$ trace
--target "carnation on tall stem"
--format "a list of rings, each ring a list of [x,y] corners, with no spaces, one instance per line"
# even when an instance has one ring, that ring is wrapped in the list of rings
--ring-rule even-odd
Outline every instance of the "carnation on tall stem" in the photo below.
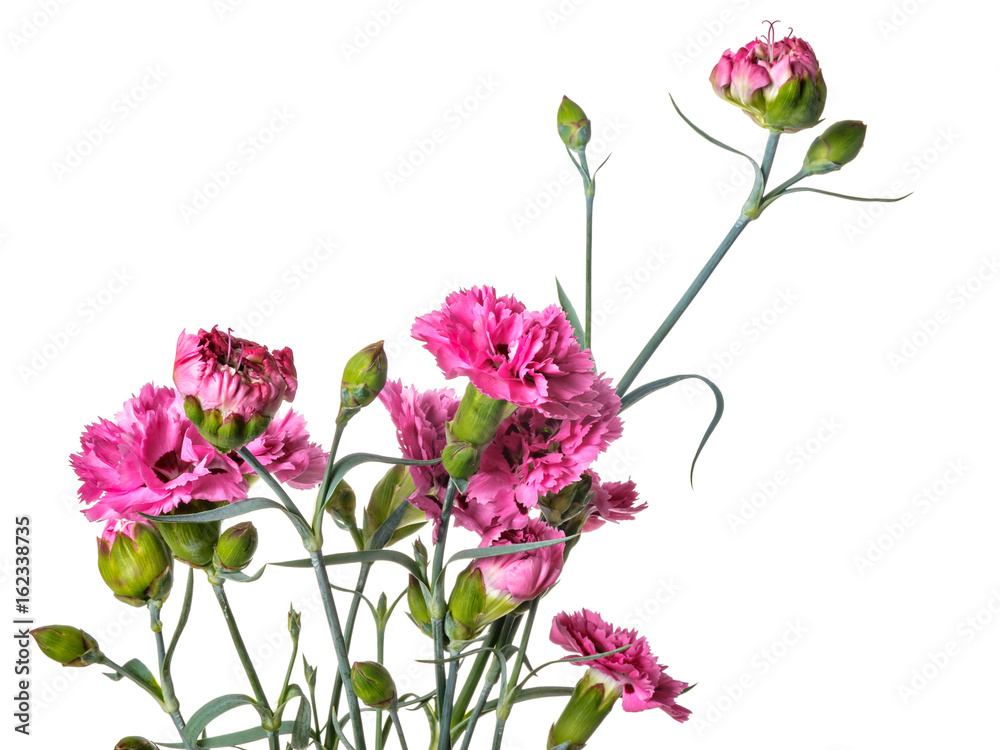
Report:
[[[637,631],[617,628],[604,621],[597,613],[584,609],[577,613],[561,613],[553,619],[549,640],[570,652],[582,656],[592,656],[627,646],[626,650],[594,660],[576,663],[597,671],[614,681],[621,693],[623,709],[629,713],[650,709],[661,709],[678,721],[687,721],[691,710],[676,704],[676,698],[688,687],[687,683],[672,679],[651,652],[645,638],[638,636]]]
[[[70,461],[82,484],[78,491],[81,501],[90,504],[82,512],[91,521],[107,521],[107,531],[113,531],[120,521],[140,521],[140,514],[161,515],[193,499],[228,502],[245,498],[247,486],[240,469],[232,459],[220,453],[204,439],[184,414],[181,397],[174,389],[145,384],[138,395],[128,400],[113,421],[102,419],[86,428],[81,438],[81,451],[71,456]]]
[[[529,311],[512,296],[497,296],[495,288],[484,286],[451,293],[440,309],[418,318],[412,328],[412,334],[433,355],[446,378],[467,377],[480,392],[490,398],[536,409],[553,418],[576,418],[596,413],[597,406],[589,396],[595,377],[590,351],[581,351],[571,326],[561,308],[553,305],[540,312]]]
[[[199,330],[198,334],[181,333],[177,342],[174,370],[174,381],[179,392],[186,397],[184,404],[187,415],[209,441],[222,450],[237,449],[262,434],[283,401],[293,401],[297,388],[297,378],[291,350],[287,348],[271,351],[257,343],[221,332],[216,325],[211,331]]]

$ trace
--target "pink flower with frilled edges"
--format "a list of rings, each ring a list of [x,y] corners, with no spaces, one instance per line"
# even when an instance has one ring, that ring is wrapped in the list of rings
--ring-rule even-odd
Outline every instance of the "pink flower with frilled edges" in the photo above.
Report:
[[[767,40],[756,39],[734,52],[727,50],[710,73],[710,80],[716,93],[722,98],[740,107],[763,127],[790,132],[815,125],[819,121],[825,102],[826,90],[821,71],[812,47],[802,39],[790,36],[777,42],[770,33]],[[779,100],[779,92],[789,83],[793,88],[786,89]]]
[[[202,411],[217,410],[224,416],[235,414],[247,421],[256,416],[272,417],[283,401],[293,402],[297,387],[296,371],[291,350],[286,347],[272,352],[257,343],[222,332],[215,326],[211,331],[199,330],[198,334],[181,333],[177,342],[174,370],[174,382],[180,394],[197,398]]]
[[[529,510],[537,506],[539,497],[559,491],[580,479],[600,453],[622,434],[622,422],[619,416],[620,401],[608,378],[598,377],[589,396],[597,407],[597,413],[573,420],[550,418],[535,409],[520,409],[502,424],[494,441],[485,449],[478,473],[471,478],[468,491],[468,515],[476,517],[478,526],[491,531],[523,527]]]
[[[635,515],[648,507],[646,503],[638,504],[638,497],[635,483],[630,480],[623,482],[602,482],[596,472],[591,471],[592,483],[592,493],[584,512],[588,516],[582,531],[589,532],[601,527],[607,522],[617,523],[633,519]]]
[[[688,687],[687,683],[670,678],[651,652],[645,638],[638,636],[636,631],[617,628],[607,623],[597,613],[584,609],[575,614],[561,613],[553,619],[549,640],[570,652],[582,656],[591,656],[629,646],[625,650],[599,659],[574,663],[592,668],[614,681],[622,692],[624,710],[630,712],[659,708],[678,721],[687,721],[691,711],[675,703],[676,698]]]
[[[555,584],[563,568],[563,544],[555,544],[546,547],[476,560],[473,566],[482,572],[487,596],[508,596],[517,603],[535,599]],[[539,519],[531,518],[522,529],[505,531],[491,542],[484,541],[479,547],[493,547],[553,540],[564,537],[564,533],[549,526]]]
[[[138,395],[125,402],[122,410],[113,421],[102,419],[86,428],[81,437],[82,451],[69,458],[82,484],[78,492],[82,501],[90,505],[82,511],[91,521],[106,521],[112,529],[118,521],[140,521],[139,513],[154,515],[163,514],[192,499],[232,502],[246,497],[247,485],[236,463],[212,447],[185,416],[181,398],[174,389],[146,384]]]
[[[272,420],[263,434],[247,444],[247,448],[269,473],[278,480],[296,489],[310,489],[318,485],[324,475],[328,454],[318,444],[311,442],[305,421],[301,414],[289,409],[285,414]],[[244,474],[254,475],[254,470],[250,465],[238,460]]]
[[[434,357],[447,378],[466,376],[479,391],[489,397],[536,409],[553,418],[576,418],[595,413],[596,405],[588,398],[595,377],[590,351],[581,351],[567,318],[559,307],[551,306],[540,312],[528,311],[522,303],[509,296],[498,297],[492,287],[475,287],[450,294],[441,309],[416,319],[411,332]]]

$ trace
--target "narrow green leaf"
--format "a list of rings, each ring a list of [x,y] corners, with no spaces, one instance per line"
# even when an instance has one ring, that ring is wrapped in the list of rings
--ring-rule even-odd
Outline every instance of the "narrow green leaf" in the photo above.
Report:
[[[219,748],[231,748],[267,738],[267,734],[260,726],[249,729],[208,738],[199,739],[197,747],[206,749]],[[294,721],[283,721],[280,727],[279,734],[284,735],[291,734],[294,727]],[[184,749],[184,744],[173,742],[155,742],[158,746],[166,748],[173,748]]]
[[[873,202],[888,203],[900,201],[912,195],[912,192],[897,198],[868,198],[848,195],[809,187],[798,187],[796,188],[788,188],[768,199],[762,204],[761,209],[762,210],[779,198],[792,193],[803,192],[811,192],[852,201],[865,202]]]
[[[310,725],[312,715],[310,701],[303,697],[300,701],[299,709],[294,722],[291,743],[293,750],[302,750],[308,747],[310,740]]]
[[[174,516],[153,516],[140,513],[144,518],[159,523],[204,523],[236,517],[261,509],[275,509],[280,511],[293,522],[300,535],[304,532],[311,535],[311,529],[302,518],[290,512],[281,504],[267,498],[249,498],[214,509],[197,513]]]
[[[689,374],[672,376],[658,380],[637,388],[626,394],[622,399],[621,411],[625,410],[647,396],[663,388],[687,379],[698,379],[707,384],[714,393],[716,401],[716,410],[712,420],[705,433],[699,445],[691,465],[690,476],[690,481],[693,487],[693,474],[696,463],[707,441],[721,419],[724,408],[724,400],[721,390],[710,380],[702,376]]]
[[[194,574],[194,568],[189,568],[187,584],[181,610],[175,630],[168,648],[165,654],[163,667],[164,671],[168,673],[173,654],[175,650],[181,635],[186,625],[190,612],[193,598]]]
[[[147,666],[138,657],[130,660],[121,666],[122,670],[146,685],[163,700],[162,689],[154,676]],[[108,678],[114,681],[122,680],[123,675],[116,672],[105,673]]]
[[[670,99],[673,106],[684,122],[696,132],[711,143],[730,152],[741,156],[747,159],[753,166],[755,173],[755,178],[759,178],[761,183],[763,183],[763,177],[760,167],[754,159],[747,154],[736,149],[712,137],[698,127],[682,113],[671,94]]]
[[[208,725],[212,721],[221,715],[235,708],[246,705],[252,706],[263,719],[267,718],[267,711],[248,696],[239,694],[230,694],[221,696],[210,701],[197,710],[189,719],[185,728],[185,734],[193,744],[201,733]]]
[[[451,556],[445,566],[463,560],[473,560],[500,556],[538,549],[564,543],[581,536],[578,534],[561,538],[529,543],[509,545],[500,545],[491,547],[475,548],[461,551]]]
[[[375,550],[382,549],[387,545],[406,512],[411,507],[409,503],[404,501],[399,504],[399,505],[377,529],[367,543],[368,549]]]
[[[266,563],[262,568],[252,575],[248,575],[240,571],[219,571],[215,574],[219,577],[229,581],[244,583],[245,582],[253,582],[259,579],[267,568]]]
[[[372,563],[378,561],[393,562],[405,568],[412,574],[419,579],[423,574],[416,562],[411,558],[401,552],[390,550],[367,550],[354,552],[333,554],[323,556],[324,565],[331,566],[355,563]],[[295,568],[305,568],[312,567],[311,559],[302,559],[269,564],[273,566]]]
[[[558,300],[568,319],[573,328],[577,340],[581,349],[585,349],[585,333],[578,314],[575,309],[570,299],[558,279],[556,278]]]

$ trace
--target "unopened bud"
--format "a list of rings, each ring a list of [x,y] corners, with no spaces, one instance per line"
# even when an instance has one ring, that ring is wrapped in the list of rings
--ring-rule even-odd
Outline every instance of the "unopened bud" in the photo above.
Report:
[[[336,486],[330,496],[325,507],[326,511],[335,519],[348,526],[356,525],[355,515],[356,511],[356,495],[352,488],[345,480],[341,480]]]
[[[116,744],[114,750],[159,750],[157,745],[145,738],[136,736],[130,736],[122,739]]]
[[[232,527],[223,532],[216,546],[214,561],[219,568],[229,571],[240,571],[250,563],[258,545],[258,533],[252,522],[243,522]]]
[[[547,745],[548,750],[561,746],[574,750],[582,748],[611,710],[621,693],[621,689],[613,680],[594,669],[589,669],[577,684],[563,712],[550,729]]]
[[[802,171],[811,174],[822,174],[838,170],[857,157],[863,145],[866,134],[866,125],[859,121],[839,121],[828,128],[813,141],[804,159]]]
[[[397,701],[395,684],[388,670],[381,663],[370,662],[354,662],[351,671],[351,682],[357,697],[369,708],[394,710]]]
[[[221,521],[212,521],[205,523],[189,523],[157,522],[155,525],[161,536],[177,559],[193,567],[204,568],[213,562],[213,552],[220,533]],[[177,507],[163,516],[172,517],[183,516],[210,510],[226,503],[214,503],[209,501],[194,499]]]
[[[446,623],[446,631],[451,641],[468,641],[476,637],[484,628],[483,616],[486,606],[486,591],[482,572],[477,568],[471,567],[459,574],[448,603],[448,617]]]
[[[419,581],[415,577],[410,575],[407,591],[407,600],[410,616],[413,621],[422,632],[427,635],[431,635],[431,618],[423,589]]]
[[[85,632],[75,627],[63,625],[52,625],[34,629],[29,632],[44,655],[66,667],[84,667],[101,661],[103,657],[96,640]]]
[[[153,527],[145,523],[135,523],[129,531],[116,532],[111,539],[104,537],[98,539],[98,565],[102,578],[119,600],[136,607],[143,606],[150,600],[165,600],[169,594],[173,579],[173,558],[167,545]]]
[[[591,136],[591,123],[580,106],[564,95],[557,113],[557,127],[560,138],[569,149],[578,152],[583,152]]]
[[[349,359],[344,370],[341,387],[341,409],[346,410],[356,410],[368,405],[375,399],[384,387],[387,377],[387,359],[382,340],[366,347]]]
[[[294,610],[294,608],[290,606],[288,617],[288,630],[293,641],[297,640],[301,631],[301,613]]]
[[[415,490],[414,482],[408,468],[402,465],[393,465],[374,488],[364,514],[363,531],[366,547],[370,547],[370,542],[378,528],[394,513],[401,503],[405,503]],[[427,521],[426,513],[410,505],[403,515],[390,538],[383,545],[387,547],[421,528]]]

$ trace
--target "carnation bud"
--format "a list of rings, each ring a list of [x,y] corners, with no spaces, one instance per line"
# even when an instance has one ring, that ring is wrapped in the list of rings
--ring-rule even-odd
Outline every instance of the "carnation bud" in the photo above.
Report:
[[[866,132],[866,126],[862,121],[838,121],[832,125],[813,141],[804,159],[802,171],[811,175],[822,174],[838,170],[857,157],[864,143]]]
[[[135,523],[132,528],[132,538],[125,532],[116,533],[110,541],[103,537],[98,539],[98,565],[102,578],[119,600],[136,607],[143,606],[150,600],[165,600],[169,594],[173,579],[173,558],[167,545],[153,527],[145,523]]]
[[[564,745],[570,750],[578,750],[584,747],[587,741],[612,709],[622,691],[614,681],[593,669],[589,669],[577,684],[563,712],[550,729],[547,744],[547,750]]]
[[[288,614],[288,630],[293,641],[297,641],[298,638],[301,631],[301,613],[294,610],[294,608],[290,606]]]
[[[352,665],[351,674],[351,682],[357,697],[369,708],[395,710],[397,700],[395,684],[388,670],[380,663],[370,662],[356,662]]]
[[[136,736],[130,736],[122,739],[116,744],[114,750],[159,750],[157,745],[145,738]]]
[[[495,399],[485,395],[470,383],[467,387],[453,418],[446,426],[448,441],[442,453],[442,465],[451,477],[458,479],[468,479],[478,470],[482,450],[492,442],[500,425],[516,411],[517,406],[507,401]]]
[[[29,632],[44,655],[66,667],[84,667],[103,660],[97,641],[87,633],[75,627],[64,625],[51,625],[37,628]]]
[[[579,153],[584,151],[591,136],[591,122],[586,116],[581,107],[564,95],[557,113],[557,127],[560,138],[568,148]]]
[[[364,514],[363,531],[366,549],[377,530],[402,503],[406,502],[415,490],[414,482],[408,468],[402,465],[393,465],[373,489],[369,502]],[[411,505],[407,509],[389,540],[385,543],[386,547],[415,532],[427,522],[426,513]]]
[[[387,359],[382,340],[366,347],[349,359],[344,370],[341,387],[341,410],[356,410],[368,405],[375,399],[384,387],[387,377]]]
[[[581,479],[556,493],[549,493],[539,499],[539,506],[546,521],[550,526],[561,527],[567,521],[576,517],[583,511],[587,504],[592,488],[593,481],[589,474],[585,474]]]
[[[352,488],[345,480],[341,480],[335,487],[326,504],[325,509],[335,519],[348,526],[356,525],[355,515],[356,509],[356,495]]]
[[[241,448],[264,433],[271,420],[271,415],[255,414],[248,420],[241,414],[234,412],[225,415],[218,409],[204,410],[197,396],[186,396],[184,403],[185,415],[198,429],[204,438],[221,452],[225,453]]]
[[[244,522],[236,525],[223,532],[216,546],[214,561],[217,567],[227,571],[240,571],[250,563],[258,545],[258,533],[252,522]]]
[[[427,566],[429,561],[427,548],[419,538],[414,541],[414,559],[419,567],[426,572]]]
[[[482,572],[477,568],[471,567],[459,574],[448,603],[448,617],[446,621],[446,631],[451,641],[468,641],[476,637],[487,623],[483,621],[483,615],[486,608],[486,591]]]
[[[213,562],[213,552],[220,533],[221,521],[212,521],[205,523],[183,523],[157,522],[155,525],[161,536],[177,559],[197,568],[204,568]],[[173,517],[206,511],[225,504],[196,499],[183,504],[163,515]]]
[[[410,616],[413,621],[424,634],[431,635],[432,630],[431,625],[431,618],[423,589],[420,583],[412,574],[409,578],[407,593],[407,600]]]
[[[302,656],[303,665],[303,671],[307,685],[311,688],[315,688],[317,673],[317,668],[309,664],[304,655]]]

